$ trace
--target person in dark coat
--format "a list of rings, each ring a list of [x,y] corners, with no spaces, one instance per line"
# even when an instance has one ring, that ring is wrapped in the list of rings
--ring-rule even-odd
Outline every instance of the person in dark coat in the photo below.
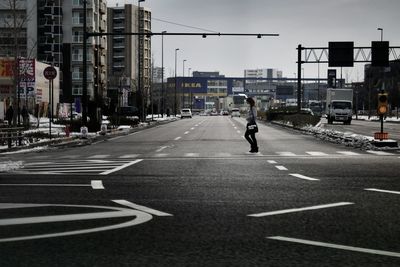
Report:
[[[13,118],[14,114],[14,111],[12,106],[10,105],[6,112],[6,118],[8,122],[8,125],[11,125],[12,123]]]

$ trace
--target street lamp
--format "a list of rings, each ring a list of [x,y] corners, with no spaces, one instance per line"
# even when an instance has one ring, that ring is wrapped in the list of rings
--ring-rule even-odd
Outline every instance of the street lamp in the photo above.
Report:
[[[383,40],[383,28],[377,28],[378,31],[381,31],[381,43]]]
[[[185,98],[184,89],[185,88],[181,87],[182,99],[182,108],[186,107],[185,106]],[[186,76],[185,75],[185,62],[188,60],[184,59],[183,62],[183,68],[182,77]]]
[[[142,119],[143,122],[144,120],[144,100],[143,93],[141,89],[141,46],[140,44],[142,36],[140,35],[138,35],[138,84],[137,82],[138,86],[137,90],[139,95],[138,104],[142,107],[139,107],[140,119]],[[141,21],[140,16],[140,3],[146,1],[144,0],[138,0],[138,26],[137,24],[138,29],[138,33],[142,32],[141,31],[140,22]]]
[[[162,31],[162,76],[161,74],[162,78],[162,89],[161,87],[162,93],[162,118],[163,116],[165,111],[165,107],[164,90],[164,62],[163,45],[164,33],[166,33],[166,31]]]
[[[177,51],[179,51],[179,48],[176,48],[175,51],[175,78],[174,82],[175,84],[174,101],[174,114],[176,118],[177,112],[177,85],[176,81],[177,77]]]

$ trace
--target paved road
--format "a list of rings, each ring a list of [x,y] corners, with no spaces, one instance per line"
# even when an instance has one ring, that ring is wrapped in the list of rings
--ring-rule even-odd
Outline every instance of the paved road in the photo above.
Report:
[[[84,147],[1,157],[0,161],[20,161],[24,168],[11,173],[0,173],[0,266],[400,266],[400,225],[399,208],[400,194],[399,173],[395,170],[399,163],[400,151],[362,151],[324,142],[307,135],[270,125],[260,125],[259,139],[260,154],[248,154],[249,147],[243,137],[244,122],[243,118],[215,117],[198,117],[178,121],[125,136]]]

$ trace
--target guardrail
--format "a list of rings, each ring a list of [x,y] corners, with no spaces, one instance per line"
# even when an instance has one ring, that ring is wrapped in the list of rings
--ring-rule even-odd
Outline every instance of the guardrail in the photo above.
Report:
[[[4,128],[0,128],[0,143],[1,145],[5,145],[7,142],[8,148],[11,148],[12,146],[13,141],[15,141],[16,146],[21,146],[22,144],[22,140],[24,136],[23,132],[24,128],[25,127],[8,127]]]

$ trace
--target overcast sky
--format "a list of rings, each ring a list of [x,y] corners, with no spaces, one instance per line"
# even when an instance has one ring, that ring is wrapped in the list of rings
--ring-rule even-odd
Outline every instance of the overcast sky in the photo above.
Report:
[[[193,71],[217,71],[227,76],[243,76],[243,69],[270,68],[276,68],[283,71],[284,77],[293,77],[297,71],[297,47],[300,43],[303,47],[327,47],[329,41],[354,41],[355,46],[370,46],[371,41],[380,41],[380,32],[377,28],[383,28],[383,39],[390,42],[390,46],[400,46],[400,0],[245,0],[241,1],[233,0],[147,0],[140,5],[151,9],[153,18],[152,27],[152,32],[203,32],[207,30],[224,33],[278,33],[280,37],[264,37],[260,39],[249,37],[210,36],[204,39],[199,36],[164,36],[164,65],[167,76],[174,76],[175,48],[179,48],[177,74],[181,77],[185,58],[185,76],[188,76],[188,67]],[[355,63],[355,68],[343,68],[343,78],[347,78],[351,81],[363,81],[364,63]],[[161,36],[155,36],[152,40],[152,51],[154,58],[155,66],[161,66]],[[303,64],[305,77],[318,77],[318,64]],[[108,6],[122,5],[126,3],[137,5],[137,0],[108,0]],[[320,77],[326,77],[327,63],[320,66]],[[181,24],[204,29],[200,30],[176,25]],[[167,23],[162,21],[168,21],[176,24]]]

